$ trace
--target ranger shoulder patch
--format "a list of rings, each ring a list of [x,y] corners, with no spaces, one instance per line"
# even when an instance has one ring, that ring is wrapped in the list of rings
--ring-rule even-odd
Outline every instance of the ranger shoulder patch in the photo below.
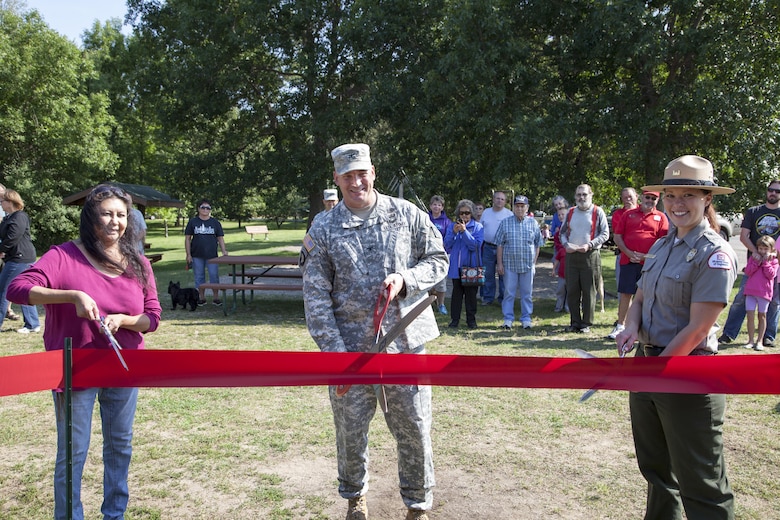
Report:
[[[708,260],[708,267],[714,269],[719,269],[728,270],[732,268],[731,258],[728,254],[724,252],[719,250],[711,254]]]

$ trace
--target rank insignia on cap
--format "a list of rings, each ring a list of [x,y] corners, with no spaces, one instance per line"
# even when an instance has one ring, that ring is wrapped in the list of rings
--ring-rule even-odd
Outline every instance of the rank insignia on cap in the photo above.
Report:
[[[731,259],[728,254],[722,251],[716,251],[709,257],[708,262],[708,267],[714,269],[730,270],[732,268],[732,264]]]

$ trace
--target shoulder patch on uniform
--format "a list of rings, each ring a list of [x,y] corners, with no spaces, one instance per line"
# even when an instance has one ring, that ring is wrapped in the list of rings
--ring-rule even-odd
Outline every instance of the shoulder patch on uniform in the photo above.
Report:
[[[316,247],[314,242],[310,235],[307,233],[303,239],[303,246],[309,254]]]
[[[722,251],[716,251],[709,256],[708,263],[708,267],[713,269],[717,269],[730,270],[732,267],[731,260],[728,254]]]

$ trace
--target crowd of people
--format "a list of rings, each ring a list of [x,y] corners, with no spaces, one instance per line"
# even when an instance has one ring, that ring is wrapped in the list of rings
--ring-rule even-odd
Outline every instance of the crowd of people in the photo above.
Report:
[[[596,301],[602,279],[601,251],[611,234],[605,210],[593,203],[593,190],[587,183],[577,186],[572,207],[562,195],[551,200],[555,212],[549,225],[540,225],[529,211],[532,202],[525,194],[512,195],[509,209],[506,191],[494,191],[490,207],[464,198],[455,204],[453,219],[446,214],[444,197],[433,195],[427,215],[408,202],[375,191],[376,173],[367,144],[343,144],[332,151],[334,188],[323,191],[323,211],[312,222],[301,247],[305,317],[311,337],[323,352],[372,352],[387,323],[398,323],[422,304],[426,307],[387,348],[388,353],[407,355],[425,354],[427,342],[439,336],[434,310],[449,317],[449,328],[458,328],[464,308],[467,328],[476,329],[478,306],[501,302],[502,330],[511,331],[517,321],[524,330],[533,328],[533,286],[539,254],[548,239],[553,241],[553,276],[557,277],[555,312],[569,312],[569,332],[587,334],[595,323]],[[780,179],[769,182],[765,204],[746,210],[740,238],[749,251],[742,282],[720,338],[716,321],[727,304],[737,273],[737,256],[717,232],[713,197],[735,191],[717,184],[711,162],[699,156],[682,156],[668,163],[662,184],[621,191],[622,208],[612,214],[612,229],[617,252],[618,317],[608,338],[615,340],[620,357],[636,349],[636,356],[714,355],[720,344],[733,343],[746,316],[749,349],[773,345],[777,327],[778,307],[776,238],[780,230]],[[0,227],[0,256],[6,262],[0,274],[0,326],[10,301],[21,305],[25,334],[41,331],[36,305],[44,305],[47,321],[43,337],[46,350],[62,349],[64,337],[77,338],[76,348],[107,341],[100,328],[108,328],[125,348],[143,349],[145,333],[155,331],[162,316],[153,271],[143,252],[143,228],[134,222],[131,196],[115,186],[101,185],[90,191],[82,211],[78,239],[52,248],[37,260],[23,199],[16,191],[3,188],[0,202],[5,215]],[[719,395],[681,395],[658,392],[632,392],[629,399],[633,434],[639,468],[648,485],[647,518],[679,518],[683,509],[688,518],[733,518],[733,496],[725,470],[722,436],[726,397]],[[399,487],[408,520],[427,520],[433,502],[432,393],[427,385],[357,385],[328,387],[337,441],[338,492],[347,502],[347,520],[368,519],[368,432],[378,404],[397,444]],[[75,391],[73,426],[73,518],[81,518],[80,479],[88,448],[94,402],[99,401],[103,421],[105,484],[102,511],[106,518],[122,518],[128,499],[127,481],[137,389],[100,388]],[[217,277],[207,259],[228,254],[220,222],[211,216],[212,203],[204,198],[184,230],[186,258],[194,270],[196,287]],[[55,477],[55,518],[65,518],[65,442],[61,392],[53,392],[58,437]],[[376,322],[376,302],[385,300],[387,321]],[[429,292],[437,296],[434,308],[426,305]],[[451,287],[449,311],[444,298]],[[656,207],[663,199],[665,213]]]

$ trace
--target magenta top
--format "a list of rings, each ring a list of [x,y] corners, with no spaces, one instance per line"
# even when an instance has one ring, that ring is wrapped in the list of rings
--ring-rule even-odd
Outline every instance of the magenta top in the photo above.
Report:
[[[141,287],[139,281],[126,275],[111,277],[95,269],[84,255],[72,241],[53,247],[27,270],[18,275],[10,284],[7,291],[7,299],[17,304],[29,304],[29,291],[35,286],[65,290],[81,290],[94,299],[102,315],[118,313],[132,315],[146,314],[151,322],[147,332],[155,331],[159,324],[161,313],[154,276],[149,261],[143,259],[149,282],[148,288]],[[99,322],[78,317],[74,304],[45,304],[46,317],[43,338],[46,351],[63,349],[65,337],[71,337],[73,348],[111,348],[107,338],[102,332]],[[123,349],[142,349],[144,345],[144,334],[121,327],[114,335]]]

